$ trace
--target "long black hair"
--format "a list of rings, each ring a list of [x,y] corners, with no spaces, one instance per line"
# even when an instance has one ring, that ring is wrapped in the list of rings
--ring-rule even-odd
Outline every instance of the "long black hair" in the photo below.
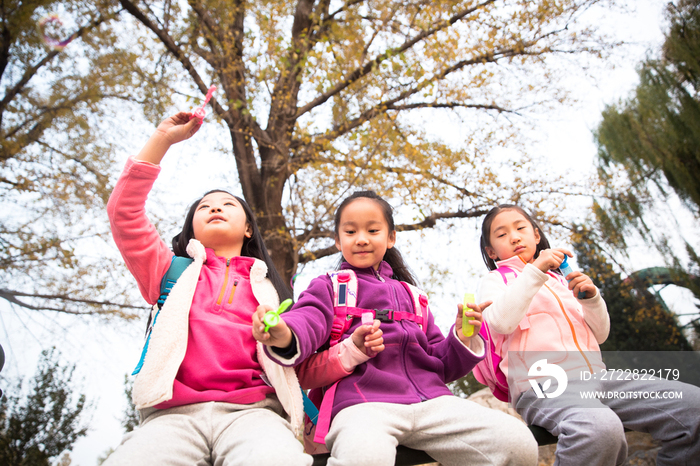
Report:
[[[241,204],[246,216],[246,220],[252,231],[250,238],[244,236],[244,239],[241,251],[241,256],[253,257],[262,260],[267,265],[268,271],[267,276],[274,286],[278,294],[280,301],[289,298],[293,298],[291,292],[282,279],[275,267],[264,243],[263,238],[258,228],[254,213],[250,207],[243,199],[224,190],[216,189],[206,193],[191,205],[185,219],[182,231],[173,237],[172,242],[172,248],[175,255],[183,257],[189,257],[186,251],[190,239],[194,238],[194,234],[193,219],[198,206],[204,197],[210,194],[218,192],[227,194],[235,198]]]
[[[495,270],[497,267],[494,260],[489,257],[486,248],[491,248],[490,237],[490,228],[496,216],[503,211],[508,210],[515,210],[524,216],[530,223],[533,228],[540,236],[540,240],[536,247],[534,258],[536,259],[542,250],[550,248],[550,245],[544,233],[535,219],[521,207],[513,204],[502,204],[491,209],[484,218],[481,230],[480,247],[483,259],[489,270]]]
[[[339,237],[339,228],[342,212],[350,203],[359,198],[365,198],[370,199],[378,203],[382,210],[389,229],[389,233],[395,232],[395,225],[393,217],[393,209],[388,202],[379,196],[373,191],[359,191],[354,193],[342,201],[335,213],[335,222],[334,231],[336,239]],[[383,258],[391,267],[393,271],[392,278],[418,286],[418,282],[410,269],[406,264],[402,256],[395,246],[386,250]],[[341,256],[338,266],[338,270],[345,259]]]

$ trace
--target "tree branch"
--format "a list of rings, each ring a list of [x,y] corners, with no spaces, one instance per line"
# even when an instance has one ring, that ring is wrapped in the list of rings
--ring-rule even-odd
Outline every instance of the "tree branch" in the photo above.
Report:
[[[345,79],[298,110],[295,116],[296,119],[322,104],[348,87],[370,73],[373,69],[384,61],[409,49],[423,40],[441,31],[459,21],[466,16],[483,7],[495,1],[496,0],[487,0],[482,3],[466,9],[454,15],[449,19],[439,23],[432,28],[421,32],[412,38],[406,41],[400,46],[396,48],[387,50],[370,61],[363,66],[356,69],[351,73]]]
[[[144,306],[136,306],[123,304],[119,304],[111,302],[72,298],[65,295],[52,295],[34,294],[21,292],[0,288],[0,297],[12,303],[28,309],[41,311],[45,310],[77,315],[110,314],[114,314],[118,312],[114,310],[98,310],[82,312],[77,311],[73,311],[63,308],[44,306],[39,306],[31,305],[17,298],[23,297],[62,301],[66,302],[91,305],[92,306],[109,306],[124,309],[143,310],[149,308]],[[125,318],[134,318],[139,317],[136,315],[130,315]]]

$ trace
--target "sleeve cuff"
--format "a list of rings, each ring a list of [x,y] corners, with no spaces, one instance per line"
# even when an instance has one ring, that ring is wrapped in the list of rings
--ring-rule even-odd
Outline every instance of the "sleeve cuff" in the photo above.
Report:
[[[472,354],[476,357],[481,358],[485,357],[485,344],[483,339],[480,334],[477,338],[471,338],[469,345],[464,344],[461,339],[457,336],[456,330],[456,326],[452,328],[452,333],[458,342]]]
[[[356,366],[365,362],[371,358],[360,350],[360,349],[356,347],[351,338],[347,338],[338,344],[340,345],[338,356],[342,366],[346,372],[352,372]]]
[[[292,330],[292,340],[289,346],[282,348],[264,345],[265,350],[270,358],[285,366],[292,366],[300,363],[299,357],[301,353],[301,349],[299,347],[299,342]]]

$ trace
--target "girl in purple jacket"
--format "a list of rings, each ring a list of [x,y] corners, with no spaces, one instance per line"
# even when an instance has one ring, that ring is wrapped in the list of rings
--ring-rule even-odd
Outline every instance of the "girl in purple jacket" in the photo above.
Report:
[[[526,426],[514,417],[454,396],[445,384],[467,374],[484,355],[484,342],[478,335],[482,306],[470,304],[467,313],[475,327],[474,337],[465,337],[460,325],[453,326],[445,339],[429,312],[423,330],[416,321],[413,297],[400,281],[415,285],[415,280],[395,247],[396,235],[391,206],[371,190],[353,194],[342,202],[335,215],[335,242],[344,260],[340,268],[354,271],[357,278],[357,307],[366,310],[381,310],[390,317],[381,319],[384,350],[370,355],[366,362],[357,365],[353,371],[326,391],[319,418],[324,418],[324,407],[331,396],[330,425],[326,435],[320,419],[316,439],[323,439],[332,454],[327,465],[393,465],[398,444],[425,451],[443,465],[535,465],[537,460],[537,444]],[[334,292],[331,277],[324,275],[313,280],[292,309],[283,315],[280,323],[266,331],[262,319],[270,306],[260,306],[253,317],[253,335],[265,345],[267,354],[283,366],[297,365],[328,343],[334,319]],[[340,340],[347,339],[362,323],[355,318]],[[459,305],[455,324],[461,323],[463,308]]]

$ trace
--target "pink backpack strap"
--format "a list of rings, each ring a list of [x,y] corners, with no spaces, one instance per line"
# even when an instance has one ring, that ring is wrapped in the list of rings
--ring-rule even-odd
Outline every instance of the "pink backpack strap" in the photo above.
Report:
[[[337,381],[324,393],[319,410],[318,423],[317,423],[313,441],[318,443],[325,444],[325,438],[329,431],[331,420],[331,414],[336,391],[339,381]]]
[[[342,336],[349,328],[356,313],[357,293],[358,286],[355,272],[351,270],[340,270],[336,271],[326,272],[332,281],[333,289],[334,320],[332,324],[330,341],[330,345],[333,346],[339,342]]]
[[[488,386],[491,391],[498,400],[509,402],[509,392],[507,379],[504,373],[500,369],[499,365],[502,360],[500,353],[503,340],[503,336],[491,332],[486,321],[483,322],[479,333],[485,342],[485,357],[474,367],[472,371],[477,381],[484,385]]]
[[[411,318],[411,315],[407,315],[402,318],[415,321],[424,332],[427,332],[427,327],[429,311],[427,295],[420,289],[408,283],[402,281],[401,283],[411,296],[413,301],[414,307],[415,317]],[[399,314],[408,314],[404,313],[394,312],[395,317]],[[400,318],[395,318],[396,320],[400,320]]]
[[[501,275],[503,280],[505,284],[508,284],[509,280],[516,278],[518,274],[515,270],[508,266],[501,266],[494,270],[497,272]]]

